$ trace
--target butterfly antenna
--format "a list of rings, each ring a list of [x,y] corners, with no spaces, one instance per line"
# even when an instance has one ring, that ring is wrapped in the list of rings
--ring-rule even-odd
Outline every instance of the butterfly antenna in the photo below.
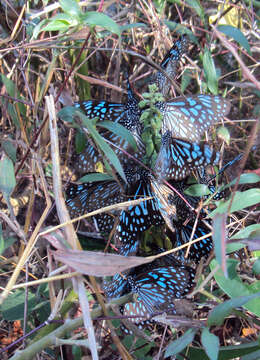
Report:
[[[213,180],[217,177],[216,176],[220,174],[225,171],[228,167],[232,165],[238,161],[243,157],[243,154],[239,154],[239,155],[234,158],[234,159],[230,161],[226,164],[219,170],[218,174],[216,174],[209,179],[207,183],[208,184]]]

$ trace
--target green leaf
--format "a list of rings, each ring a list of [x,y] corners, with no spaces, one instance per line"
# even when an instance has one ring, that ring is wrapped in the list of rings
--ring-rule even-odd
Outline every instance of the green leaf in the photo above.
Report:
[[[204,23],[205,19],[205,13],[203,8],[198,0],[186,0],[186,2],[190,7],[194,9],[197,14],[202,20]]]
[[[119,26],[121,33],[125,31],[131,30],[131,29],[135,28],[139,28],[143,27],[147,28],[147,25],[143,23],[132,23],[130,24]]]
[[[237,251],[245,247],[246,245],[240,242],[236,242],[234,243],[228,243],[226,247],[226,254],[229,254]]]
[[[0,81],[1,79],[3,83],[9,96],[19,99],[23,99],[20,94],[15,83],[4,75],[2,74],[0,74]],[[26,116],[26,108],[24,104],[19,102],[18,103],[19,110],[22,115]],[[14,111],[16,116],[16,110],[14,107],[14,105],[12,105],[13,111]],[[8,106],[8,110],[9,112],[9,108]],[[10,103],[9,105],[11,105]]]
[[[120,162],[115,153],[105,141],[95,128],[93,124],[93,119],[90,121],[82,112],[78,110],[76,113],[79,117],[82,122],[83,127],[85,127],[89,132],[91,136],[95,142],[100,148],[105,155],[106,157],[111,163],[122,178],[126,183],[126,180],[124,172]]]
[[[78,181],[82,183],[91,182],[103,181],[108,180],[113,180],[113,176],[112,178],[110,175],[103,173],[90,173],[92,174],[88,174],[80,178]]]
[[[254,173],[246,173],[241,175],[239,180],[239,184],[247,184],[260,182],[260,176]],[[231,186],[236,184],[237,178],[235,179],[227,185],[230,186]]]
[[[249,238],[252,232],[257,231],[255,230],[260,230],[260,224],[252,224],[237,232],[235,235],[231,236],[230,240],[231,239],[236,239]]]
[[[86,137],[82,130],[77,129],[75,139],[75,143],[76,153],[78,154],[82,152],[85,148],[86,144]]]
[[[79,109],[73,106],[67,106],[63,108],[57,114],[60,119],[66,122],[73,124],[75,124],[74,117]]]
[[[0,161],[0,190],[3,194],[4,197],[7,202],[9,202],[9,198],[16,184],[15,174],[14,169],[13,162],[5,155],[4,154],[2,158]]]
[[[4,85],[9,96],[14,97],[20,97],[20,95],[16,87],[15,83],[4,75],[2,74],[0,74],[0,77]]]
[[[135,139],[131,132],[128,130],[123,126],[121,124],[109,121],[98,122],[98,126],[103,127],[118,135],[123,138],[132,146],[133,150],[137,151],[137,147]]]
[[[78,25],[78,21],[74,18],[68,15],[64,14],[58,14],[44,27],[43,27],[41,31],[65,31],[69,29],[69,27]]]
[[[241,360],[259,360],[260,358],[260,350],[256,350],[258,351],[253,352],[242,357]]]
[[[237,274],[236,270],[237,264],[238,266],[238,261],[234,259],[227,259],[227,271],[229,278],[227,279],[224,275],[223,271],[219,269],[214,276],[217,283],[220,288],[231,298],[237,298],[242,294],[248,296],[254,295],[260,291],[260,281],[256,281],[250,286],[243,282],[241,280]],[[252,312],[257,316],[260,317],[260,298],[255,298],[243,306],[248,310]],[[215,269],[218,263],[214,258],[210,264],[211,270]]]
[[[211,192],[209,190],[207,185],[203,184],[193,184],[195,185],[191,185],[186,189],[185,189],[184,193],[187,195],[199,197],[211,194]]]
[[[244,355],[252,353],[259,350],[260,349],[258,341],[254,341],[254,342],[247,343],[239,345],[229,346],[224,346],[220,347],[219,355],[218,360],[234,360],[235,358],[239,358]],[[207,356],[202,348],[198,348],[190,346],[185,353],[186,357],[190,359],[208,360],[208,356]]]
[[[226,230],[226,214],[216,214],[213,219],[213,234],[214,248],[217,262],[220,264],[222,269],[225,274],[225,276],[227,276],[226,267],[226,235],[227,237]]]
[[[218,93],[218,80],[216,72],[215,65],[210,52],[208,48],[206,46],[205,48],[203,58],[203,67],[205,72],[206,82],[207,80],[207,85],[210,91],[215,95],[219,94]]]
[[[191,30],[187,29],[187,27],[176,22],[172,21],[164,20],[164,24],[169,27],[170,30],[173,30],[182,35],[186,34],[187,35],[188,35],[190,41],[196,44],[198,44],[198,40],[196,36],[195,37],[193,33]]]
[[[167,346],[164,357],[166,358],[167,357],[175,355],[182,351],[186,346],[192,342],[196,333],[196,330],[192,329],[189,329],[185,334],[176,340],[172,342]]]
[[[0,254],[2,254],[5,250],[9,248],[9,246],[11,246],[18,240],[14,237],[10,237],[6,239],[3,238],[3,242],[2,244],[1,235],[0,238],[1,246],[0,244],[1,249]]]
[[[59,0],[59,2],[63,11],[73,17],[78,17],[82,14],[81,9],[77,2],[78,1],[72,0]]]
[[[237,28],[230,25],[219,25],[217,29],[229,37],[233,38],[236,42],[237,41],[240,46],[245,48],[247,52],[251,55],[250,45],[249,44],[247,39],[241,31]]]
[[[24,318],[24,311],[25,295],[25,291],[23,288],[22,290],[18,289],[9,294],[8,297],[3,303],[0,308],[1,310],[1,314],[3,318],[4,319],[9,321],[20,320]],[[35,295],[30,292],[30,290],[28,290],[27,300],[28,312],[30,314],[33,308],[36,304],[36,299]]]
[[[49,19],[45,19],[43,20],[34,27],[33,32],[32,39],[37,39],[37,38],[39,34],[42,30],[43,26],[45,26],[47,23],[48,25]]]
[[[121,35],[121,31],[119,25],[115,22],[108,16],[102,13],[93,11],[91,11],[81,16],[83,23],[87,25],[100,26],[116,34],[120,37]]]
[[[221,326],[224,321],[225,318],[229,316],[232,312],[234,308],[242,306],[246,304],[251,300],[256,298],[260,296],[260,292],[257,293],[252,295],[236,297],[226,301],[223,303],[216,306],[210,313],[208,319],[208,326],[212,326],[214,325]]]
[[[14,143],[9,140],[3,140],[2,144],[1,144],[6,153],[10,158],[13,162],[14,164],[16,161],[16,149],[14,145]]]
[[[260,189],[254,188],[255,189],[250,189],[243,192],[239,192],[237,191],[233,199],[232,204],[230,210],[231,214],[233,212],[238,211],[256,204],[260,202]],[[209,216],[213,217],[217,214],[227,213],[229,206],[231,200],[227,200],[229,201],[221,202],[220,204],[215,210],[211,212]]]
[[[253,272],[255,275],[259,275],[260,273],[260,258],[259,258],[254,262],[253,267],[253,269],[252,267]]]
[[[217,360],[218,358],[219,348],[220,346],[218,337],[213,334],[211,334],[208,328],[203,328],[201,338],[202,344],[210,360]]]
[[[222,126],[217,129],[217,135],[220,139],[224,140],[227,145],[231,144],[230,143],[230,135],[229,130],[224,126]]]

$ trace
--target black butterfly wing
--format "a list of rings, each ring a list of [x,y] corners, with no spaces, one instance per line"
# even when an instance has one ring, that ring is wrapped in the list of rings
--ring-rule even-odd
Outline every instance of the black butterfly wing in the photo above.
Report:
[[[116,147],[110,144],[109,145],[116,154],[120,162],[123,163],[127,162],[131,163],[132,160],[128,157],[126,153],[128,153],[139,159],[144,155],[145,149],[144,150],[143,145],[138,136],[137,151],[134,151],[132,147],[126,139],[114,133],[107,131],[101,130],[99,132],[102,137],[107,140],[111,143],[116,145]],[[74,162],[73,167],[77,173],[84,174],[89,172],[93,172],[97,171],[97,167],[98,163],[103,164],[103,155],[98,150],[95,144],[89,140],[84,150],[76,157]]]
[[[127,140],[117,134],[104,129],[99,130],[100,135],[111,143],[116,145],[117,147],[112,147],[118,157],[120,162],[126,161],[129,159],[126,154],[117,148],[118,147],[129,153],[139,158],[142,157],[145,152],[144,146],[140,136],[141,132],[142,126],[139,120],[140,116],[140,111],[138,107],[138,103],[133,94],[131,88],[128,91],[128,100],[126,104],[112,103],[104,101],[95,101],[91,100],[78,102],[73,105],[83,110],[86,115],[91,119],[96,117],[101,121],[111,121],[120,124],[130,131],[136,140],[138,151],[134,152]],[[101,162],[102,164],[103,157],[97,149],[95,144],[90,140],[87,144],[83,152],[75,159],[74,168],[78,173],[96,172],[96,163]]]
[[[192,233],[193,229],[193,224],[188,223],[187,225],[178,224],[176,227],[174,246],[177,247],[187,243],[191,240],[196,240],[197,239],[208,234],[211,231],[200,221],[197,226],[194,235],[192,239],[191,238]],[[200,262],[202,257],[208,257],[213,248],[212,236],[208,236],[200,241],[191,245],[189,249],[188,259],[194,261],[198,264]],[[187,249],[186,247],[177,254],[183,259]]]
[[[100,181],[98,182],[79,184],[70,184],[66,192],[67,196],[66,204],[72,218],[78,217],[95,210],[100,209],[107,206],[116,204],[125,201],[125,197],[116,181]],[[111,232],[114,222],[114,217],[108,214],[102,213],[95,216],[99,230],[103,232]]]
[[[180,266],[173,265],[175,266],[160,267],[153,269],[146,273],[141,274],[134,278],[130,279],[130,283],[133,292],[137,293],[140,301],[144,304],[146,308],[150,313],[170,309],[174,312],[174,307],[173,300],[184,297],[192,288],[194,285],[195,270],[190,267],[182,265]]]
[[[177,137],[189,139],[191,141],[199,141],[204,133],[214,124],[221,121],[225,115],[230,111],[230,103],[226,99],[216,96],[205,95],[201,94],[202,95],[183,97],[177,97],[171,101],[158,103],[157,106],[163,115],[162,133],[169,131],[171,132],[173,137]]]
[[[84,112],[86,116],[90,118],[90,119],[97,118],[102,121],[108,121],[119,122],[123,120],[124,116],[125,109],[125,105],[123,104],[104,101],[90,100],[86,100],[88,101],[82,101],[76,102],[74,103],[74,107],[79,108]]]
[[[148,229],[153,225],[159,226],[163,224],[164,222],[159,211],[158,205],[154,199],[146,200],[141,202],[137,205],[131,206],[126,210],[122,211],[119,218],[119,223],[116,229],[115,236],[115,240],[122,244],[122,247],[120,251],[120,254],[127,256],[134,254],[137,250],[141,234]],[[129,192],[134,195],[130,197],[129,201],[147,197],[154,196],[149,183],[141,181],[134,185],[135,190],[131,189]]]
[[[181,180],[190,175],[193,170],[201,169],[210,164],[213,165],[219,161],[219,153],[212,150],[207,143],[203,143],[201,144],[183,139],[172,138],[170,133],[168,132],[163,135],[162,144],[155,165],[155,172],[158,174],[160,178],[167,179]]]
[[[176,41],[172,47],[167,53],[160,65],[166,72],[169,77],[173,79],[177,76],[177,71],[181,58],[187,51],[188,46],[188,42],[187,37],[183,36],[178,40]],[[170,82],[162,72],[157,72],[156,77],[156,83],[160,92],[165,96],[168,94],[171,84]]]
[[[123,277],[119,274],[115,274],[117,275],[114,275],[111,281],[105,281],[103,288],[105,294],[108,299],[117,298],[118,298],[123,295],[130,292],[130,286],[126,278]]]

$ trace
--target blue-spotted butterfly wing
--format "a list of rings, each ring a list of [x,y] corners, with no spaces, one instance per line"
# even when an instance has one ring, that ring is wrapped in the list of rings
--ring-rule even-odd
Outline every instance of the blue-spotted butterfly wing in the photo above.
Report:
[[[230,102],[223,98],[216,96],[205,95],[201,94],[196,96],[178,97],[167,102],[161,102],[156,105],[163,114],[162,135],[169,130],[171,132],[173,137],[179,137],[188,139],[192,141],[199,141],[204,133],[214,124],[221,121],[225,115],[227,115],[230,109]]]
[[[132,133],[136,141],[138,150],[135,153],[127,140],[115,133],[102,129],[100,131],[100,135],[111,143],[122,149],[126,152],[140,158],[145,154],[145,148],[141,138],[142,125],[139,120],[141,112],[138,106],[138,102],[133,93],[129,81],[127,81],[128,93],[128,99],[125,104],[113,103],[102,101],[98,101],[92,100],[76,102],[74,106],[83,110],[83,111],[90,119],[97,118],[101,121],[110,121],[118,123],[123,126]],[[92,172],[96,171],[96,162],[102,162],[103,157],[91,140],[82,153],[77,158],[74,165],[75,170],[80,173]],[[121,162],[130,160],[129,159],[126,154],[116,147],[112,147]]]
[[[116,229],[114,237],[117,244],[118,241],[122,246],[120,250],[121,255],[127,256],[135,254],[138,249],[139,242],[141,234],[145,231],[149,229],[153,225],[158,226],[163,224],[164,222],[159,210],[157,203],[153,198],[149,200],[143,201],[137,205],[131,206],[126,210],[122,211],[119,217],[119,223]],[[134,200],[142,198],[154,196],[150,184],[143,181],[141,181],[133,186],[136,189],[131,188],[129,192],[131,194],[135,194],[128,200]]]
[[[175,240],[174,241],[174,246],[177,247],[187,243],[191,240],[196,240],[197,239],[208,234],[211,231],[200,221],[197,226],[194,235],[192,239],[191,238],[192,233],[193,229],[193,224],[189,223],[185,225],[180,224],[176,225],[176,231],[174,235]],[[198,263],[200,262],[202,257],[208,257],[213,248],[212,236],[209,236],[204,239],[195,243],[190,246],[188,255],[188,259]],[[184,260],[184,258],[187,248],[183,248],[185,249],[179,251],[177,255]]]
[[[145,326],[153,324],[152,323],[152,321],[148,319],[150,315],[143,303],[140,301],[136,301],[134,302],[126,303],[125,305],[121,307],[121,312],[124,317],[129,321],[134,324],[140,329],[141,329]],[[125,323],[124,326],[121,326],[121,330],[122,330],[126,333],[130,333],[131,335],[131,327],[130,329],[126,328]]]
[[[103,289],[105,294],[108,299],[117,298],[118,298],[123,295],[130,292],[130,287],[128,282],[126,278],[123,277],[119,274],[115,274],[112,279],[111,281],[105,281],[104,284]]]
[[[184,179],[191,174],[192,170],[198,170],[203,168],[210,164],[215,165],[219,160],[219,153],[213,151],[206,142],[201,144],[182,139],[172,138],[170,132],[168,132],[163,135],[161,147],[155,165],[155,172],[163,179],[173,179],[177,181]]]
[[[116,181],[98,181],[98,182],[79,184],[70,184],[67,190],[66,189],[67,197],[66,204],[72,218],[78,217],[95,210],[100,209],[104,207],[122,202],[126,199],[119,186]],[[99,230],[103,232],[110,232],[113,226],[115,218],[109,214],[103,213],[95,216]]]
[[[145,151],[143,144],[140,140],[140,138],[134,137],[137,142],[137,151],[134,151],[132,147],[126,139],[117,134],[107,131],[101,130],[99,132],[102,137],[107,140],[111,143],[116,145],[118,147],[115,147],[109,144],[114,152],[115,152],[120,162],[123,163],[127,162],[131,163],[132,160],[124,153],[126,152],[128,153],[139,159],[144,155]],[[88,140],[85,148],[75,159],[73,165],[74,170],[78,173],[83,174],[97,171],[98,162],[99,163],[103,164],[103,155],[98,150],[93,142]]]
[[[159,311],[170,310],[175,314],[175,307],[173,301],[174,299],[183,298],[191,290],[194,285],[195,272],[193,268],[183,265],[179,266],[175,265],[155,268],[150,271],[138,275],[134,278],[128,277],[128,280],[134,293],[138,294],[138,300],[143,303],[149,313],[154,313]]]
[[[90,118],[90,119],[97,118],[102,121],[107,121],[120,122],[120,120],[123,120],[124,116],[125,106],[124,104],[107,102],[108,101],[87,100],[83,100],[85,101],[79,101],[74,103],[74,107],[79,108],[84,112],[86,116]]]
[[[172,47],[167,53],[160,65],[166,72],[169,77],[173,79],[177,76],[177,71],[181,58],[187,51],[188,46],[188,42],[187,37],[183,36],[178,40],[176,41]],[[160,92],[165,96],[168,94],[171,84],[170,82],[163,73],[158,71],[156,75],[156,83]]]
[[[177,221],[176,212],[176,208],[175,203],[171,201],[175,196],[176,195],[172,189],[171,189],[160,181],[160,180],[154,178],[152,179],[151,180],[151,186],[153,191],[155,195],[155,201],[157,201],[158,207],[161,214],[166,224],[171,231],[174,231],[174,228],[173,221]]]

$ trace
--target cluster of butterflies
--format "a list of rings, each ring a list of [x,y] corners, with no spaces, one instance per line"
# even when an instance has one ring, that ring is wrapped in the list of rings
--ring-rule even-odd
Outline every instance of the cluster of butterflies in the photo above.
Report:
[[[137,254],[139,249],[143,233],[153,226],[162,226],[166,224],[167,234],[174,247],[182,245],[190,241],[192,233],[194,240],[209,233],[203,210],[195,225],[196,214],[193,210],[199,205],[200,197],[183,195],[189,184],[189,176],[196,171],[199,183],[206,183],[216,199],[224,195],[215,191],[215,187],[205,174],[208,165],[216,165],[219,160],[219,153],[214,151],[207,143],[201,141],[202,135],[213,125],[223,119],[230,109],[230,102],[218,96],[201,95],[177,97],[171,100],[157,103],[156,106],[162,114],[161,145],[153,171],[148,170],[133,160],[133,156],[139,160],[145,155],[145,145],[142,140],[143,125],[140,121],[141,111],[128,81],[128,101],[123,104],[92,100],[78,102],[73,105],[81,109],[89,119],[96,118],[120,124],[130,131],[136,141],[137,150],[133,151],[129,143],[123,138],[108,130],[100,129],[100,134],[111,143],[118,145],[114,151],[122,164],[127,182],[113,179],[79,184],[71,184],[67,190],[67,205],[71,215],[74,218],[106,206],[133,200],[142,199],[138,204],[128,206],[122,210],[115,210],[113,214],[109,213],[95,216],[96,225],[101,232],[110,233],[117,218],[117,223],[113,234],[115,244],[120,244],[119,254],[129,256]],[[198,263],[203,256],[207,257],[212,249],[212,239],[208,235],[205,239],[191,245],[187,257],[185,258],[186,249],[179,251],[176,256],[171,255],[162,257],[147,265],[140,266],[127,273],[115,275],[111,281],[106,283],[104,290],[108,298],[117,298],[129,292],[137,293],[136,303],[129,303],[120,308],[124,316],[137,315],[144,316],[161,311],[168,311],[175,313],[174,300],[185,297],[194,285],[195,269],[190,264]],[[188,42],[184,35],[174,44],[161,63],[162,72],[158,72],[153,80],[164,97],[168,95],[171,84],[168,78],[176,78],[179,61],[187,50]],[[98,148],[90,141],[74,163],[75,170],[81,174],[96,172],[96,162],[102,162],[103,158]],[[164,251],[160,247],[154,253]],[[126,153],[133,155],[130,160]]]

